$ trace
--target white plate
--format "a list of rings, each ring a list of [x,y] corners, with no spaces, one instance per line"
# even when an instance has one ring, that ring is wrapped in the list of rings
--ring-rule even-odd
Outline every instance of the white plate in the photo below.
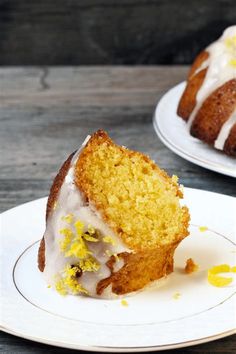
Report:
[[[236,159],[228,156],[223,153],[222,152],[211,147],[190,135],[185,121],[176,114],[179,101],[185,88],[186,82],[183,82],[168,91],[160,100],[156,108],[153,121],[154,128],[158,136],[164,144],[176,154],[193,163],[206,168],[229,176],[236,177]]]
[[[236,264],[235,223],[236,199],[218,194],[185,188],[185,202],[189,206],[192,217],[191,224],[191,235],[184,240],[178,248],[175,257],[175,271],[159,288],[147,290],[126,298],[129,306],[123,307],[120,300],[104,300],[73,296],[63,297],[47,287],[42,275],[37,268],[37,253],[39,242],[44,230],[46,198],[40,199],[9,210],[1,215],[2,226],[1,241],[1,315],[2,329],[7,332],[36,341],[59,346],[93,351],[130,352],[160,350],[187,346],[217,339],[234,333],[235,325],[235,288],[233,284],[223,288],[212,287],[207,281],[207,269],[214,265],[223,263]],[[186,259],[191,257],[200,265],[200,271],[187,276],[183,271]],[[197,225],[208,226],[209,230],[201,233]],[[173,297],[177,292],[181,294],[178,300]]]

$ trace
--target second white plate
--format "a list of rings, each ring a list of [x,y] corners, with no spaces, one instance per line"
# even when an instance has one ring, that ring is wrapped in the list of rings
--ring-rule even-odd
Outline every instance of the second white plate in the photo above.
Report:
[[[153,122],[156,133],[163,143],[170,149],[178,155],[187,160],[200,166],[228,176],[236,177],[236,159],[232,158],[191,136],[188,130],[186,122],[177,115],[177,107],[185,87],[186,83],[183,82],[171,89],[162,97],[157,106],[155,112]]]

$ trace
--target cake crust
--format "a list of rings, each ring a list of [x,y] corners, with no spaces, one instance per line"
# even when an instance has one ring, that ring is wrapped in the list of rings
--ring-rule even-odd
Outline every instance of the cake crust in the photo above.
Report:
[[[228,119],[234,111],[236,107],[236,79],[232,79],[214,91],[203,103],[196,115],[191,127],[190,132],[193,136],[205,142],[210,145],[214,146],[214,143],[223,125]],[[228,140],[223,150],[226,152],[231,154],[233,151],[229,147],[230,141]],[[229,135],[228,139],[234,140],[234,130],[230,137]]]
[[[236,66],[235,55],[235,50],[236,26],[231,26],[225,30],[220,38],[209,46],[197,56],[192,65],[188,74],[187,83],[186,87],[180,99],[177,109],[177,114],[186,121],[189,121],[188,127],[190,127],[190,134],[200,140],[232,157],[236,157],[236,118],[235,89]]]
[[[232,156],[236,156],[236,123],[232,128],[226,141],[224,145],[224,152],[229,155]]]
[[[46,221],[53,210],[57,199],[58,194],[60,191],[62,185],[70,167],[71,161],[73,157],[75,152],[73,152],[63,164],[55,178],[51,187],[48,199],[46,209]],[[38,267],[41,272],[45,271],[44,270],[45,264],[45,242],[44,238],[42,238],[39,249],[38,254]]]

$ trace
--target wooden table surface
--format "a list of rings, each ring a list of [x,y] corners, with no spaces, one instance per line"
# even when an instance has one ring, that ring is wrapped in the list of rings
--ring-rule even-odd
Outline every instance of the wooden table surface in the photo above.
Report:
[[[163,94],[174,85],[185,79],[188,67],[178,66],[118,67],[29,67],[25,68],[5,67],[0,69],[0,211],[4,211],[22,203],[47,195],[51,183],[60,165],[71,151],[75,150],[87,135],[99,128],[106,129],[115,141],[130,148],[139,150],[149,155],[163,168],[171,174],[177,174],[180,178],[180,182],[187,186],[236,196],[235,179],[206,170],[182,159],[167,149],[160,141],[154,131],[152,124],[152,116],[156,104]],[[0,353],[73,353],[74,351],[48,346],[18,338],[2,332],[0,336]],[[197,346],[176,350],[171,350],[170,353],[236,353],[236,335]]]

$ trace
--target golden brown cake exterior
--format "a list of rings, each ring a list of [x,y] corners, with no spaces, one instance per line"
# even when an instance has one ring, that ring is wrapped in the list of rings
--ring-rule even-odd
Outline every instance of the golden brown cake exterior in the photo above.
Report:
[[[236,156],[236,125],[234,125],[230,132],[228,137],[224,145],[224,150],[226,153],[227,154],[232,156]]]
[[[187,85],[180,100],[177,111],[177,114],[181,117],[187,122],[189,118],[195,107],[197,102],[196,99],[197,94],[200,88],[201,87],[206,75],[207,69],[204,69],[200,71],[195,75],[190,77],[188,81]]]
[[[71,161],[73,157],[74,153],[72,153],[64,163],[60,169],[54,180],[52,185],[50,191],[47,203],[46,212],[46,222],[49,216],[53,211],[57,198],[59,192],[66,175],[69,169]],[[45,243],[44,238],[42,238],[39,249],[38,254],[38,266],[40,271],[42,272],[44,271],[45,263]]]
[[[99,280],[96,285],[96,296],[101,296],[110,287],[113,294],[122,295],[141,289],[153,281],[164,277],[173,271],[173,261],[174,251],[183,238],[188,235],[189,215],[187,207],[179,207],[178,199],[183,196],[175,178],[171,178],[154,164],[148,157],[138,152],[131,151],[114,143],[104,131],[99,130],[91,137],[86,145],[81,151],[74,168],[76,188],[83,194],[85,202],[95,206],[103,220],[122,241],[129,251],[120,252],[116,254],[108,254],[106,265],[111,274]],[[50,192],[47,208],[47,220],[53,213],[55,204],[73,160],[73,153],[63,165],[55,179]],[[145,197],[148,191],[153,194],[155,188],[159,188],[160,200],[158,207],[164,219],[158,224],[161,215],[156,214],[155,205],[155,198]],[[45,242],[42,238],[38,254],[38,262],[40,271],[44,271],[45,265]],[[117,258],[123,265],[117,270]],[[151,215],[153,209],[156,216]],[[82,272],[78,278],[80,282]],[[167,203],[162,195],[166,196]],[[142,194],[140,186],[144,190]],[[173,209],[164,210],[168,207]],[[171,234],[170,230],[174,230]]]
[[[180,99],[177,110],[177,114],[187,122],[187,126],[191,135],[216,148],[231,156],[236,156],[236,135],[235,137],[236,123],[235,114],[236,108],[236,104],[235,100],[236,96],[236,70],[236,64],[234,51],[235,41],[236,25],[226,30],[220,39],[212,44],[198,55],[193,63],[188,75],[186,87]],[[224,69],[226,72],[224,76]]]
[[[236,107],[236,78],[227,82],[216,90],[206,99],[201,107],[198,111],[192,124],[190,131],[193,136],[213,146],[224,123],[228,120],[229,116],[233,113]]]

